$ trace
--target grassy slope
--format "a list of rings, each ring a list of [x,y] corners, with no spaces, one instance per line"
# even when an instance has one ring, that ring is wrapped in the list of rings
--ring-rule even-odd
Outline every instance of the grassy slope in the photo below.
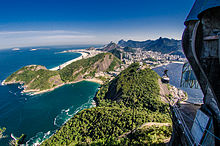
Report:
[[[50,83],[49,82],[49,78],[53,77],[54,76],[58,75],[58,73],[57,71],[53,71],[41,69],[36,71],[33,69],[37,67],[38,66],[34,67],[35,66],[30,67],[26,66],[27,67],[23,67],[8,77],[5,81],[7,82],[15,80],[15,81],[19,81],[24,83],[24,85],[28,85],[28,86],[27,90],[32,89],[38,89],[43,90],[52,88],[54,86]],[[22,73],[19,73],[20,72]]]
[[[87,72],[88,74],[84,77],[94,77],[96,72],[97,72],[96,68],[93,67],[93,65],[99,61],[100,61],[100,64],[103,61],[105,56],[108,55],[109,55],[109,59],[113,58],[113,60],[109,67],[106,71],[109,71],[114,70],[115,67],[120,64],[120,60],[114,56],[110,53],[102,53],[100,54],[99,54],[94,57],[88,58],[89,59],[84,59],[74,62],[71,64],[67,66],[61,70],[60,69],[60,74],[63,81],[68,82],[74,81],[79,75],[83,75]],[[77,72],[75,75],[74,72]]]
[[[84,73],[89,72],[85,77],[94,77],[94,76],[97,71],[96,69],[91,67],[97,62],[102,61],[105,56],[108,55],[113,57],[113,61],[112,62],[107,70],[108,71],[112,70],[117,66],[120,64],[120,59],[119,61],[116,57],[109,53],[102,53],[87,59],[83,59],[72,63],[61,70],[59,71],[52,71],[44,69],[34,70],[34,66],[29,67],[29,66],[24,67],[20,69],[11,75],[5,80],[6,82],[15,81],[19,81],[24,83],[24,85],[28,85],[28,86],[27,90],[32,89],[36,89],[43,90],[52,88],[57,85],[55,85],[49,81],[50,78],[58,75],[58,80],[56,76],[56,79],[60,82],[65,82],[63,83],[74,81],[79,75],[83,75]],[[79,71],[79,70],[81,71],[74,74],[74,72]]]
[[[52,137],[45,141],[42,145],[79,145],[90,144],[95,145],[99,144],[120,145],[122,144],[127,145],[129,141],[128,137],[118,140],[118,136],[135,128],[147,122],[160,122],[162,123],[171,122],[171,121],[166,110],[167,105],[161,102],[159,98],[159,87],[156,81],[158,77],[156,73],[150,69],[142,70],[138,71],[139,65],[137,64],[132,64],[129,68],[125,70],[111,82],[106,84],[101,87],[96,96],[97,107],[83,110],[77,114],[72,118],[63,126]],[[170,134],[170,129],[162,129],[158,128],[156,132],[164,132]],[[133,143],[139,144],[143,144],[143,141],[139,141],[133,137]],[[147,135],[150,140],[155,133]],[[147,141],[156,144],[161,141]],[[115,90],[113,90],[111,86],[114,86]],[[110,91],[113,94],[109,94]],[[142,133],[136,133],[140,135]],[[167,135],[163,136],[167,138]]]

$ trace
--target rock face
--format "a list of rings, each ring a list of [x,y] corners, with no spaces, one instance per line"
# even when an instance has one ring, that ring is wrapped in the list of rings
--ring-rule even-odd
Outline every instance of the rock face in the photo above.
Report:
[[[176,99],[181,99],[179,100],[183,101],[188,99],[188,97],[187,93],[182,90],[177,88],[174,86],[168,85],[170,84],[165,84],[161,82],[161,79],[158,79],[158,83],[160,88],[160,92],[161,100],[165,102],[170,102],[166,99],[170,97],[168,96],[171,96]]]
[[[170,87],[170,92],[172,96],[180,99],[185,100],[187,99],[187,95],[184,91],[173,86]]]
[[[106,71],[109,67],[113,60],[113,55],[111,58],[110,56],[111,54],[107,55],[102,59],[104,60],[99,61],[94,64],[93,68],[97,70],[97,72],[101,72]]]

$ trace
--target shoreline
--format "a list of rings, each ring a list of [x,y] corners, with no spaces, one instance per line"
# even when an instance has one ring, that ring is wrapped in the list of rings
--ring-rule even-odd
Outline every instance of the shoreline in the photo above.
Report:
[[[61,69],[74,62],[84,58],[88,56],[88,54],[83,52],[76,52],[74,53],[79,53],[82,55],[78,57],[68,61],[64,63],[50,69],[47,70],[55,71]]]
[[[1,83],[1,86],[4,86],[5,81],[4,79]]]
[[[76,81],[65,83],[59,85],[50,89],[42,90],[43,91],[29,90],[25,91],[24,89],[21,93],[26,93],[26,94],[30,93],[31,97],[33,95],[43,94],[44,93],[50,92],[56,89],[65,85],[78,83],[84,81],[92,82],[97,83],[101,85],[103,84],[103,81],[99,79],[95,78],[91,78],[93,79],[84,79]],[[35,92],[33,93],[30,92]]]
[[[35,95],[42,94],[48,92],[50,92],[54,90],[67,84],[72,84],[77,83],[83,81],[94,82],[99,84],[103,84],[103,81],[97,78],[93,78],[91,79],[83,79],[76,81],[65,83],[63,83],[52,88],[43,90],[41,91],[38,90],[40,89],[35,89],[25,90],[25,88],[22,92],[21,90],[21,93],[25,93],[26,94],[31,93],[28,95]],[[47,70],[55,71],[61,69],[74,62],[90,56],[91,57],[88,53],[78,51],[74,51],[74,53],[79,53],[82,55],[78,57],[68,61],[58,66],[54,67],[50,69]],[[22,82],[13,82],[5,83],[5,80],[3,80],[0,85],[5,86],[5,85],[14,84],[22,84]],[[65,51],[64,53],[66,53]]]

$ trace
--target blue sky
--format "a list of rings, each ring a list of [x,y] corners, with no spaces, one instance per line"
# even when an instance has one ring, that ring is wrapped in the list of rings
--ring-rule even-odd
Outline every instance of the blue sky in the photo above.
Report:
[[[28,46],[53,45],[92,44],[104,44],[113,41],[117,41],[121,39],[143,40],[150,39],[156,39],[159,37],[166,37],[180,39],[184,28],[183,23],[195,0],[0,0],[0,48],[4,48]]]

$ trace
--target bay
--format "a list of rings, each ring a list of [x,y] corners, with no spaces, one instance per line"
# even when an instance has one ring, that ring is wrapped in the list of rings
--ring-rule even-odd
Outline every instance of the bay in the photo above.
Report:
[[[85,81],[77,83],[63,86],[50,92],[43,94],[32,96],[21,94],[21,90],[18,84],[4,86],[0,86],[0,127],[6,127],[6,131],[5,133],[8,137],[0,140],[0,145],[7,145],[12,138],[10,137],[11,133],[17,137],[24,133],[27,137],[26,136],[25,140],[28,144],[39,143],[43,140],[47,138],[51,135],[63,124],[77,112],[85,108],[88,108],[92,106],[92,100],[100,84]],[[82,54],[76,53],[57,53],[65,50],[74,49],[83,49],[89,46],[77,46],[75,47],[34,47],[37,49],[31,50],[34,48],[21,48],[21,50],[14,51],[10,49],[0,50],[0,80],[2,81],[9,75],[22,67],[26,65],[34,64],[45,65],[48,69],[59,65],[65,62],[80,56]]]

